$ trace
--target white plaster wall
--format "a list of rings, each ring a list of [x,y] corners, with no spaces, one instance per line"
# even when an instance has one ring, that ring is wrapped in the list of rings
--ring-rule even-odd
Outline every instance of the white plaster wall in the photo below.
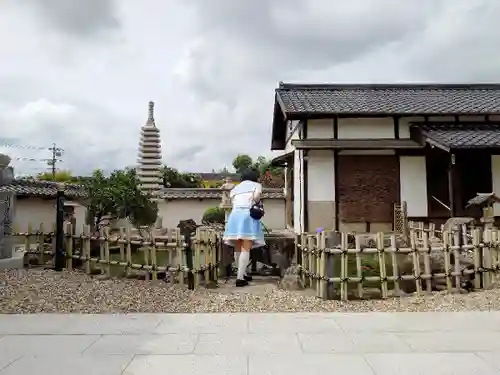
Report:
[[[308,156],[308,197],[309,201],[335,201],[335,185],[334,181],[335,177],[335,162],[333,152],[330,150],[310,150]]]
[[[201,224],[203,215],[206,210],[213,207],[217,207],[220,203],[220,199],[205,199],[201,200],[191,199],[176,199],[171,201],[164,201],[159,203],[159,214],[162,218],[162,226],[165,228],[176,228],[180,220],[193,219],[197,224]],[[264,199],[263,201],[265,208],[265,215],[262,221],[268,229],[282,229],[286,228],[285,207],[285,199]]]
[[[399,137],[402,139],[406,139],[410,138],[410,124],[413,122],[423,122],[425,118],[421,117],[401,117],[399,120]]]
[[[500,197],[500,155],[492,155],[491,157],[492,179],[492,189],[495,194]],[[496,203],[494,206],[494,215],[496,216],[500,216],[500,204]]]
[[[405,201],[407,204],[407,208],[408,216],[421,216],[426,217],[428,213],[428,200],[427,193],[426,170],[426,163],[425,156],[400,156],[400,192],[401,202]]]
[[[307,138],[325,138],[330,139],[334,137],[334,119],[315,119],[313,120],[307,120]]]
[[[304,186],[303,175],[304,177],[303,168],[303,150],[296,150],[294,154],[294,200],[293,204],[294,218],[294,231],[297,233],[302,233],[304,226],[304,217],[303,213],[304,209]]]
[[[56,221],[56,215],[55,200],[45,200],[38,198],[25,198],[21,199],[16,199],[14,210],[15,214],[14,219],[14,231],[26,232],[30,223],[34,231],[38,229],[43,222],[44,228],[44,232],[48,232],[51,231]]]
[[[365,138],[384,139],[394,139],[394,121],[392,117],[382,118],[338,118],[338,139],[361,139]]]
[[[51,231],[56,221],[56,199],[46,200],[32,197],[34,198],[30,198],[16,199],[14,209],[15,214],[14,219],[15,230],[17,231],[26,232],[30,223],[31,223],[33,230],[38,229],[43,222],[44,229],[45,233]],[[83,206],[75,202],[68,202],[74,209],[76,222],[75,233],[78,235],[82,233],[85,222],[86,208]]]

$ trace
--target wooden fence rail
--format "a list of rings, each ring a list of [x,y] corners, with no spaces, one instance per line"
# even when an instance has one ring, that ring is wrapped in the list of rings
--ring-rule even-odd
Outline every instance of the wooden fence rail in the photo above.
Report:
[[[375,247],[368,247],[372,242],[366,240],[367,235],[354,235],[324,231],[316,233],[305,233],[299,237],[297,247],[297,258],[298,268],[304,285],[315,290],[317,297],[325,299],[339,298],[345,300],[352,298],[385,298],[396,295],[415,292],[419,295],[437,290],[460,291],[464,289],[490,288],[500,268],[500,235],[498,229],[486,229],[474,228],[464,234],[463,229],[446,231],[438,234],[433,226],[424,230],[410,230],[410,245],[402,247],[397,243],[395,234],[374,233]]]
[[[75,235],[71,224],[66,224],[65,229],[65,241],[66,269],[82,268],[87,274],[101,273],[104,277],[120,276],[131,277],[138,271],[147,279],[157,280],[160,275],[171,283],[186,284],[191,289],[203,285],[207,286],[217,282],[220,257],[221,245],[215,230],[204,228],[197,228],[193,236],[188,240],[182,236],[178,228],[166,230],[164,235],[148,238],[132,233],[132,228],[121,228],[117,231],[112,231],[107,227],[103,228],[97,233],[92,233],[89,226],[84,226],[82,234]],[[36,230],[29,224],[27,232],[15,232],[13,236],[23,241],[17,245],[23,247],[27,254],[35,257],[38,264],[44,264],[55,256],[55,230],[47,232],[43,224]]]

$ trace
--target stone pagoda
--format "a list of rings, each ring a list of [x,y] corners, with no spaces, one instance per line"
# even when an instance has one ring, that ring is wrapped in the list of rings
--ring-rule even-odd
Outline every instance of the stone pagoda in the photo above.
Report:
[[[162,164],[160,130],[156,127],[154,117],[154,102],[150,101],[149,104],[149,109],[147,122],[141,129],[141,133],[139,145],[139,149],[137,173],[140,182],[141,190],[143,193],[151,195],[153,198],[157,198],[163,185],[161,168]]]

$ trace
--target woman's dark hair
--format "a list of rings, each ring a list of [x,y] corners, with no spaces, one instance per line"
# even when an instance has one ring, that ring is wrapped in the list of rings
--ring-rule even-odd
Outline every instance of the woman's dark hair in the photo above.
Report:
[[[242,172],[240,181],[249,181],[258,182],[258,180],[260,176],[259,172],[255,169],[253,167]]]

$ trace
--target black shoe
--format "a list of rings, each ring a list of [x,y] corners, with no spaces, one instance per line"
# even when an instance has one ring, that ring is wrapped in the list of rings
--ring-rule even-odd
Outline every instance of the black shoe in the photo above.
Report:
[[[248,285],[248,281],[244,280],[237,279],[236,282],[236,287],[243,287]]]
[[[245,275],[244,278],[245,281],[249,282],[253,280],[252,276]]]

